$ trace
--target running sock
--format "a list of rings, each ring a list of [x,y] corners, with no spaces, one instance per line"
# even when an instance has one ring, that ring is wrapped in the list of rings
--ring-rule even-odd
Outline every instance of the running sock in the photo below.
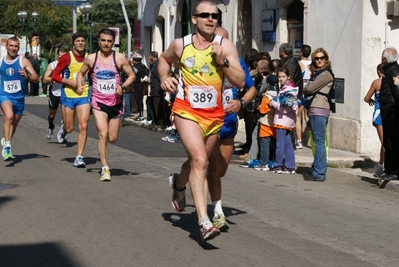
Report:
[[[203,217],[199,219],[198,224],[198,225],[202,225],[202,223],[206,222],[204,221],[209,221],[211,220],[207,217]]]
[[[108,166],[104,166],[103,168],[102,166],[102,171],[107,170],[109,170],[109,167]]]
[[[212,203],[214,210],[214,215],[217,216],[220,214],[223,214],[222,205],[222,201],[220,200],[216,200],[218,201],[213,201]]]
[[[11,141],[5,141],[5,147],[11,147]]]

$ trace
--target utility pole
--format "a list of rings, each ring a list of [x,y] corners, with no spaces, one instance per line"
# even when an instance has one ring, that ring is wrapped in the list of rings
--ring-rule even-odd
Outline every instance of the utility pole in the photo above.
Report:
[[[129,57],[131,52],[131,29],[129,19],[127,15],[126,9],[125,7],[124,0],[120,0],[121,5],[125,20],[127,27],[127,47],[126,56]]]

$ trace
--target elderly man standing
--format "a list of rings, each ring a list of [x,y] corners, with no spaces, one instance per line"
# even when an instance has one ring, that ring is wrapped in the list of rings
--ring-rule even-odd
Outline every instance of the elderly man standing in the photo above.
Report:
[[[381,176],[381,180],[386,180],[397,179],[399,168],[399,162],[396,157],[399,153],[399,86],[399,66],[397,62],[398,58],[398,53],[396,49],[392,47],[388,47],[383,51],[381,61],[384,66],[384,76],[382,77],[379,101],[380,103],[381,116],[384,135],[383,136],[383,143],[385,150],[384,172]]]
[[[299,94],[301,94],[303,89],[303,80],[301,70],[301,68],[298,62],[293,56],[293,49],[291,44],[287,43],[284,43],[280,45],[279,50],[279,55],[283,64],[283,67],[288,69],[289,72],[291,77],[292,82],[299,88]]]

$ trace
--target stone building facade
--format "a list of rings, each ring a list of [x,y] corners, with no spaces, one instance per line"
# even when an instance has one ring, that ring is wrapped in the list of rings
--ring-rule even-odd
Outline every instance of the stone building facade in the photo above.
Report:
[[[381,53],[385,47],[399,45],[399,18],[387,14],[387,1],[383,0],[216,0],[221,16],[220,23],[229,33],[230,38],[235,44],[241,56],[249,48],[269,52],[272,58],[278,58],[278,48],[281,43],[290,42],[298,55],[301,44],[309,44],[312,48],[323,47],[329,53],[334,73],[340,84],[337,94],[337,112],[330,117],[328,128],[330,147],[369,155],[378,158],[379,143],[376,131],[372,124],[372,109],[363,99],[372,81],[376,78],[376,66],[380,63]],[[173,39],[181,37],[194,29],[191,21],[192,9],[197,0],[138,0],[138,19],[135,23],[135,43],[133,49],[137,50],[147,57],[150,51],[155,50],[161,53]]]

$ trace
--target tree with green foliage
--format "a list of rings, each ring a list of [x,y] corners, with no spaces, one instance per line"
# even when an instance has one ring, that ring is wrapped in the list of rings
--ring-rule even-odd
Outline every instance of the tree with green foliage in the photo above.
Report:
[[[25,10],[30,15],[34,11],[38,12],[39,16],[34,27],[29,27],[27,33],[28,38],[38,35],[40,38],[40,46],[46,57],[51,56],[55,54],[55,49],[61,46],[66,46],[71,49],[72,21],[72,6],[58,6],[51,0],[8,0],[6,1],[0,0],[0,15],[3,19],[0,22],[0,33],[13,34],[20,36],[26,35],[24,27],[17,17],[18,11]],[[92,0],[92,4],[93,8],[91,16],[92,20],[92,34],[94,52],[97,48],[96,35],[101,29],[107,27],[120,27],[121,52],[125,49],[124,44],[126,44],[127,27],[125,21],[120,3],[120,0]],[[124,2],[131,25],[137,16],[137,0],[124,0]],[[77,31],[89,35],[89,25],[79,18],[77,20]]]

